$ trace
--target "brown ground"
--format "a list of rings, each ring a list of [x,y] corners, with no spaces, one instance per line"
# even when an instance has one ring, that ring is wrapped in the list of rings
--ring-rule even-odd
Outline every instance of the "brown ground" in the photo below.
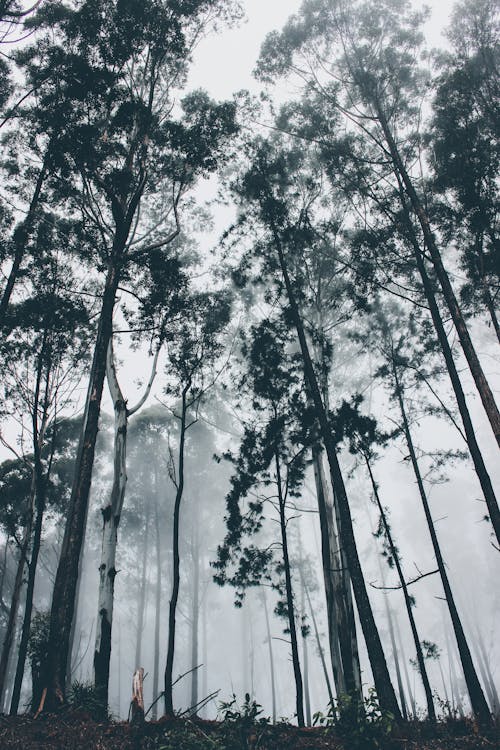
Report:
[[[321,729],[299,729],[290,725],[264,726],[251,730],[233,726],[229,730],[219,723],[196,720],[177,720],[173,722],[148,722],[139,730],[124,722],[95,722],[84,712],[67,712],[58,716],[44,715],[35,720],[28,717],[10,717],[0,716],[0,750],[226,750],[347,750],[377,747],[381,750],[494,750],[500,750],[500,736],[493,731],[486,736],[474,732],[474,728],[465,726],[439,727],[439,737],[417,738],[422,732],[413,728],[398,731],[398,736],[379,741],[378,745],[368,745],[361,739],[356,742],[342,741]]]

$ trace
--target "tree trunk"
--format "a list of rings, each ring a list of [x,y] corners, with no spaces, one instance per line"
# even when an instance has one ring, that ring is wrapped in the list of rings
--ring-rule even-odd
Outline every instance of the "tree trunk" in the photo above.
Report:
[[[417,218],[438,279],[449,311],[457,331],[462,348],[497,442],[500,448],[500,415],[488,382],[485,376],[478,358],[459,305],[445,268],[431,228],[428,216],[402,160],[394,138],[379,102],[375,100],[374,105],[396,170],[400,177]],[[500,514],[498,520],[499,526],[497,527],[500,533]],[[500,513],[497,506],[496,513]]]
[[[304,727],[303,690],[303,685],[299,658],[294,606],[290,565],[288,548],[287,533],[286,502],[283,496],[280,466],[278,453],[276,451],[275,458],[276,481],[277,485],[279,508],[283,561],[284,571],[289,634],[291,643],[292,659],[295,683],[296,695],[296,709],[298,725]]]
[[[17,566],[16,576],[14,582],[8,618],[4,638],[0,660],[0,705],[3,705],[5,701],[5,692],[9,661],[11,650],[15,635],[17,618],[19,609],[22,588],[24,581],[24,572],[27,561],[33,523],[33,510],[32,508],[24,533],[20,549],[20,554]],[[31,492],[35,492],[34,485]]]
[[[204,699],[208,694],[208,654],[207,609],[206,603],[207,601],[206,592],[205,592],[202,605],[202,659],[203,663],[202,680],[202,694]],[[206,718],[207,713],[206,706],[203,707],[204,717]]]
[[[405,651],[397,617],[396,616],[395,621],[398,648],[398,652],[401,656],[401,662],[404,672],[407,691],[411,705],[412,711],[412,715],[415,719],[417,717],[416,700],[415,702],[414,687],[411,683]]]
[[[435,529],[417,458],[412,439],[403,398],[403,391],[399,381],[396,364],[393,357],[392,366],[397,396],[402,419],[405,437],[427,522],[436,560],[451,618],[473,712],[480,723],[488,725],[491,721],[491,715],[473,663],[470,651],[455,603]]]
[[[268,649],[270,672],[271,691],[272,703],[272,723],[275,724],[277,715],[276,698],[276,689],[275,674],[274,655],[272,645],[272,640],[269,615],[267,604],[267,599],[263,588],[261,594],[264,612]]]
[[[191,639],[191,666],[192,670],[191,677],[191,705],[195,714],[198,701],[198,686],[199,670],[198,653],[199,649],[198,644],[199,618],[199,568],[200,564],[199,555],[199,519],[197,515],[193,514],[192,563],[193,561],[192,598]]]
[[[323,649],[315,615],[312,605],[307,585],[305,585],[305,591],[309,609],[313,625],[317,648],[321,663],[329,697],[329,705],[333,706],[333,694]]]
[[[408,713],[402,678],[400,666],[400,658],[398,652],[395,636],[393,621],[393,616],[388,603],[387,596],[384,596],[385,602],[386,613],[392,649],[397,681],[401,707],[403,717],[406,722],[408,719]]]
[[[464,719],[464,712],[456,673],[454,661],[454,655],[452,652],[450,641],[448,635],[448,628],[446,624],[444,629],[448,659],[450,683],[451,688],[452,700],[458,711],[460,717]]]
[[[168,639],[167,658],[166,662],[164,688],[165,710],[166,717],[174,717],[173,698],[173,688],[172,681],[175,645],[176,611],[180,585],[179,527],[180,523],[180,509],[184,486],[184,455],[187,408],[186,399],[190,387],[190,383],[182,390],[182,405],[178,464],[178,473],[173,522],[173,578],[171,599],[169,604]]]
[[[297,332],[303,360],[305,379],[314,404],[322,438],[325,447],[330,468],[331,480],[339,510],[340,522],[339,531],[341,543],[345,554],[356,600],[360,620],[367,648],[377,693],[381,708],[391,712],[398,721],[402,718],[391,681],[385,657],[369,599],[358,555],[348,500],[327,414],[323,402],[309,351],[305,333],[286,265],[277,229],[273,226],[273,232],[276,248],[289,302],[293,322]]]
[[[131,709],[130,713],[131,717],[131,724],[136,725],[142,725],[145,717],[144,710],[143,682],[144,680],[144,669],[141,667],[134,672],[133,679],[132,692]]]
[[[16,715],[18,711],[30,635],[34,591],[38,559],[41,543],[43,519],[45,509],[47,476],[44,477],[39,452],[36,450],[34,471],[35,479],[35,520],[31,556],[28,566],[28,576],[24,616],[18,652],[18,656],[10,710],[10,715]]]
[[[407,206],[402,184],[400,183],[400,196],[410,240],[413,248],[415,258],[434,326],[447,368],[461,417],[468,446],[487,506],[489,515],[498,542],[500,545],[500,512],[492,484],[483,459],[481,451],[477,442],[474,429],[467,405],[463,389],[436,299],[432,283],[427,272],[424,261]]]
[[[500,702],[497,690],[490,667],[490,662],[485,647],[482,635],[478,627],[476,627],[476,638],[475,640],[479,666],[485,687],[488,695],[493,716],[498,717],[500,713]]]
[[[335,645],[332,652],[339,651],[339,682],[336,687],[338,697],[345,694],[353,695],[358,694],[361,701],[363,700],[361,680],[361,674],[351,582],[347,560],[342,546],[339,542],[340,515],[337,501],[328,484],[323,465],[324,451],[320,448],[313,448],[314,470],[320,515],[320,527],[325,523],[325,535],[330,545],[330,562],[328,568],[331,584],[325,586],[325,594],[333,586],[332,627],[336,629]],[[323,360],[324,353],[316,347],[316,356],[322,375],[320,391],[322,395],[324,408],[329,412],[328,365]],[[323,327],[322,315],[320,314],[319,327]],[[327,599],[327,615],[330,608]],[[332,662],[336,657],[333,652]],[[324,512],[321,507],[324,502]]]
[[[404,597],[405,605],[414,642],[419,670],[423,685],[426,697],[428,717],[429,721],[435,722],[436,718],[431,689],[426,668],[420,641],[413,613],[413,609],[405,578],[402,569],[398,551],[394,544],[390,527],[387,521],[386,515],[379,496],[378,487],[373,475],[372,470],[368,456],[365,453],[364,458],[368,471],[374,495],[383,524],[385,536],[387,540],[392,558],[394,562]]]
[[[126,405],[116,375],[112,339],[109,342],[107,356],[107,378],[114,409],[114,464],[113,483],[108,504],[102,510],[102,531],[101,558],[99,568],[99,584],[96,635],[94,657],[94,681],[96,692],[96,697],[103,715],[107,714],[108,702],[110,658],[111,657],[114,592],[117,535],[125,494],[127,478],[126,469],[126,452],[128,417]]]
[[[155,490],[155,532],[156,554],[156,571],[155,616],[154,647],[153,688],[153,701],[159,696],[159,672],[160,650],[160,623],[161,601],[162,578],[161,563],[161,541],[159,511],[158,505],[159,499],[158,472],[156,462],[154,468]],[[152,719],[157,721],[158,715],[158,700],[153,704],[152,713]]]
[[[497,540],[500,545],[500,512],[494,490],[478,444],[462,386],[437,302],[431,280],[428,275],[406,202],[403,187],[400,182],[400,196],[405,216],[406,226],[413,249],[415,258],[434,326],[447,368],[461,417],[468,446],[487,506],[489,515]]]
[[[46,673],[47,691],[44,707],[50,711],[61,705],[65,699],[65,685],[71,629],[75,606],[75,599],[84,531],[88,505],[103,386],[106,368],[107,351],[112,332],[112,317],[120,274],[120,258],[123,251],[124,242],[121,253],[114,247],[108,267],[88,388],[81,436],[77,454],[74,479],[63,541],[55,581],[52,601]]]
[[[442,682],[443,690],[445,699],[448,709],[448,715],[450,718],[454,718],[454,712],[455,708],[453,704],[453,691],[452,694],[452,702],[450,703],[449,697],[444,674],[442,666],[440,661],[438,659],[438,665]]]
[[[303,663],[304,683],[305,710],[306,718],[306,724],[309,728],[312,724],[310,694],[309,685],[309,666],[308,651],[307,636],[303,631],[302,636]],[[301,606],[302,614],[305,615],[305,593],[304,589],[303,576],[301,576]]]
[[[140,596],[138,606],[136,630],[135,668],[138,669],[142,659],[142,640],[145,610],[146,606],[147,580],[147,564],[149,548],[150,505],[148,502],[146,508],[146,512],[143,549],[140,591]]]

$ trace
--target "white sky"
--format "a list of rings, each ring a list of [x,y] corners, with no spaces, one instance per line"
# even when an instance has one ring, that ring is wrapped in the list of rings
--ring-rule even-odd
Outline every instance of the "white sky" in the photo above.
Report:
[[[296,12],[302,4],[302,0],[242,0],[247,18],[236,29],[224,30],[218,35],[211,36],[201,43],[195,55],[195,63],[192,69],[189,80],[190,88],[204,88],[216,99],[230,98],[234,92],[244,88],[254,89],[258,86],[251,75],[258,57],[261,45],[267,33],[282,27],[290,15]],[[431,8],[432,15],[425,27],[429,47],[443,46],[444,42],[440,33],[448,22],[453,4],[452,0],[433,0],[424,4]],[[416,8],[422,7],[423,2],[413,2]]]

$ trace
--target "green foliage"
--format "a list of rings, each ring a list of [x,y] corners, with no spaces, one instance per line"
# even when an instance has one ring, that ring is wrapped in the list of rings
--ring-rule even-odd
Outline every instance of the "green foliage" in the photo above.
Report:
[[[92,682],[85,682],[75,681],[72,684],[67,697],[68,706],[72,709],[79,710],[89,713],[94,720],[111,720],[111,715],[107,707],[103,712],[102,701],[99,696],[95,686]]]
[[[230,702],[221,702],[219,708],[222,718],[222,724],[227,750],[235,750],[260,747],[261,742],[270,723],[270,719],[261,715],[263,711],[260,705],[246,692],[243,704],[239,706],[235,694]]]
[[[183,725],[179,727],[171,729],[162,740],[159,746],[159,750],[191,750],[229,750],[224,740],[219,737],[210,737],[201,730],[194,724],[190,725]]]
[[[361,705],[356,696],[344,695],[330,704],[326,715],[320,712],[314,714],[314,725],[324,726],[328,731],[332,731],[342,739],[348,742],[349,750],[383,750],[387,745],[394,723],[394,715],[390,712],[381,709],[374,689],[371,689]]]
[[[218,707],[224,723],[237,724],[247,729],[257,723],[257,718],[259,724],[265,725],[269,723],[269,719],[264,717],[258,718],[263,712],[262,706],[252,699],[249,693],[246,693],[242,707],[238,705],[236,695],[233,694],[232,700],[227,702],[221,702]]]

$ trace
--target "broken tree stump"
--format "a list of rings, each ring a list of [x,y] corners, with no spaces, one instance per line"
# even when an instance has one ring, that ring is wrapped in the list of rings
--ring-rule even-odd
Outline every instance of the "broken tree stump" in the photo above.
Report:
[[[133,725],[138,725],[144,723],[144,699],[143,692],[144,668],[140,667],[134,672],[132,684],[132,697],[130,709],[130,723]]]

